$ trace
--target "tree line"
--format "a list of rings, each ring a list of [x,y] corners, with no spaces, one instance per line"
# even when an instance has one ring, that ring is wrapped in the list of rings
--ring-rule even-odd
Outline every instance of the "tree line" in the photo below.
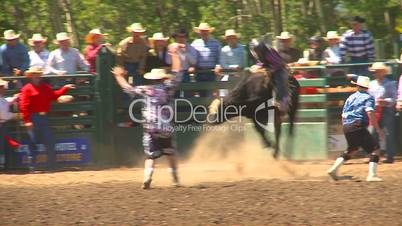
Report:
[[[384,40],[387,57],[393,57],[394,44],[402,31],[402,0],[396,0],[151,0],[33,0],[0,0],[0,30],[13,29],[23,34],[23,38],[27,39],[34,33],[41,33],[48,36],[50,40],[54,39],[56,33],[64,31],[69,32],[76,47],[82,48],[85,44],[83,40],[88,31],[94,28],[101,28],[109,34],[108,39],[110,43],[115,44],[128,35],[126,27],[134,22],[141,22],[147,29],[147,35],[160,31],[168,35],[178,28],[183,27],[189,31],[201,21],[207,22],[216,28],[215,35],[219,40],[226,29],[234,28],[242,35],[241,40],[244,44],[252,38],[269,33],[277,35],[282,31],[289,31],[296,36],[295,45],[300,48],[306,48],[308,37],[315,35],[324,35],[329,30],[336,30],[341,33],[349,28],[348,20],[355,15],[367,18],[367,27],[373,34],[375,38]],[[190,32],[192,39],[196,36]]]

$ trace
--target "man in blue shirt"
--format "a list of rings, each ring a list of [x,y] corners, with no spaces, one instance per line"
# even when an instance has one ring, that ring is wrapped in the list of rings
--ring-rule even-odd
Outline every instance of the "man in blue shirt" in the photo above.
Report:
[[[333,180],[337,180],[337,170],[343,163],[351,158],[351,155],[361,147],[370,154],[369,171],[366,180],[370,182],[381,181],[383,180],[377,176],[377,166],[379,161],[380,149],[378,142],[374,138],[367,129],[369,122],[375,128],[381,139],[384,139],[384,134],[379,126],[374,112],[375,108],[375,102],[374,97],[370,95],[367,91],[369,87],[370,83],[369,77],[363,76],[359,76],[356,82],[352,81],[352,83],[357,85],[358,91],[351,95],[346,101],[342,113],[343,130],[348,144],[348,148],[341,156],[337,158],[333,166],[327,172]]]
[[[199,34],[200,38],[193,41],[191,45],[197,52],[197,57],[196,70],[198,71],[195,78],[197,82],[200,81],[215,81],[215,74],[213,70],[218,63],[219,65],[219,58],[220,54],[221,46],[220,42],[216,40],[209,37],[210,33],[214,31],[214,28],[207,23],[200,23],[199,26],[194,28],[194,31]],[[201,91],[199,95],[204,97],[208,95],[209,92]]]
[[[19,41],[20,34],[16,34],[14,30],[6,30],[4,33],[4,39],[6,40],[6,44],[4,44],[0,47],[0,51],[2,59],[2,74],[8,76],[17,75],[21,75],[29,68],[30,62],[28,53],[28,49],[22,44]]]

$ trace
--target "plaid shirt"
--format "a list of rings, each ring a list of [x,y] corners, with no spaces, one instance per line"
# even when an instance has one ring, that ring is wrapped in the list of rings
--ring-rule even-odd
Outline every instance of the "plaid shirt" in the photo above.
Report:
[[[375,52],[373,39],[372,35],[369,31],[365,30],[361,30],[360,33],[356,33],[352,30],[349,30],[343,34],[340,44],[340,54],[343,61],[345,60],[345,57],[347,53],[352,58],[354,57],[359,58],[363,57],[367,57],[369,61],[371,61],[375,59]]]

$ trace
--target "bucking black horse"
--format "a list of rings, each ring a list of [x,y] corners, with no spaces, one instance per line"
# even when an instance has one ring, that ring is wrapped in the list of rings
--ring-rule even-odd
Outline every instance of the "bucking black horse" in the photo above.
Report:
[[[266,134],[268,126],[268,122],[273,121],[275,133],[275,141],[273,157],[278,158],[281,132],[281,125],[284,117],[287,113],[289,124],[289,136],[293,136],[294,125],[299,99],[299,92],[300,86],[296,79],[289,75],[288,84],[289,98],[287,110],[284,114],[280,112],[278,106],[274,103],[275,83],[271,76],[272,74],[264,70],[260,71],[249,71],[237,84],[230,92],[227,96],[222,99],[216,99],[209,105],[209,119],[216,124],[222,123],[233,117],[238,116],[232,113],[224,115],[225,113],[224,109],[236,107],[240,115],[251,119],[265,146],[272,147],[271,143],[267,138]],[[262,41],[257,45],[265,45]],[[256,55],[254,51],[254,56],[260,61]],[[261,51],[265,51],[263,47]],[[263,54],[262,52],[257,55]],[[256,51],[256,49],[251,50]]]

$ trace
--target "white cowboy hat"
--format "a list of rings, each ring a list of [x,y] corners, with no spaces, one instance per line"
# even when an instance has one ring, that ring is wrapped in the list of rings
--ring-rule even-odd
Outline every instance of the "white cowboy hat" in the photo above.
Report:
[[[0,79],[0,86],[1,86],[7,89],[8,87],[8,82],[2,79]]]
[[[42,36],[40,33],[35,33],[37,34],[33,34],[32,38],[28,39],[28,44],[32,46],[34,42],[41,42],[45,43],[47,40],[47,38]]]
[[[212,32],[216,29],[215,28],[210,26],[208,23],[200,23],[198,27],[195,27],[193,28],[194,32],[199,33],[200,33],[201,30]]]
[[[338,35],[337,31],[328,31],[326,36],[325,38],[326,40],[333,39],[338,39],[342,38]]]
[[[169,78],[172,76],[168,74],[167,74],[165,69],[152,69],[151,72],[144,74],[144,78],[150,80],[157,80],[162,79]]]
[[[15,34],[17,33],[13,30],[7,30],[5,31],[4,32],[4,39],[7,40],[11,40],[18,39],[20,36],[20,34]]]
[[[30,77],[33,74],[38,74],[42,75],[43,73],[43,69],[40,67],[34,67],[36,66],[29,68],[26,72],[25,70],[25,75],[26,77]]]
[[[374,62],[370,68],[369,66],[369,71],[372,71],[383,70],[387,71],[387,74],[391,73],[392,69],[391,71],[391,68],[384,63],[382,62],[375,62],[375,64]]]
[[[226,29],[224,36],[225,38],[229,36],[233,36],[240,37],[240,34],[239,33],[235,33],[237,32],[233,29],[228,29],[227,31]]]
[[[152,37],[149,38],[150,41],[155,41],[157,40],[166,41],[170,38],[168,37],[166,37],[162,34],[164,33],[160,33],[161,32],[157,33],[154,33]]]
[[[293,37],[293,35],[286,31],[282,32],[281,32],[280,36],[276,36],[277,39],[285,40],[288,39],[292,39]]]
[[[70,38],[68,34],[69,33],[63,32],[59,32],[61,33],[57,33],[56,36],[56,40],[54,41],[57,45],[59,43],[57,42],[68,40],[70,40]]]
[[[351,82],[351,83],[356,85],[359,86],[366,88],[369,88],[370,82],[370,78],[366,76],[358,76],[357,80],[356,82],[352,81]]]
[[[141,33],[146,31],[146,30],[141,23],[134,23],[132,24],[128,27],[127,28],[128,31],[131,32],[137,32]]]

